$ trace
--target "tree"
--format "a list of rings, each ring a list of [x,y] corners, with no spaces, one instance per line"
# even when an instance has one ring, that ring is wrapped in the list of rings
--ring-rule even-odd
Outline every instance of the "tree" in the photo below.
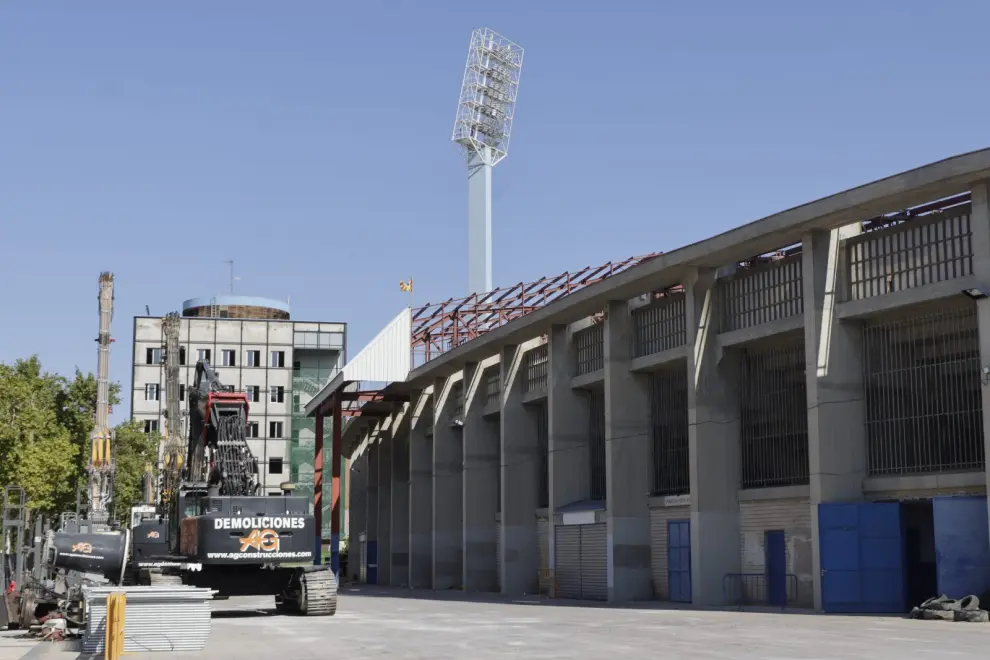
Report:
[[[0,485],[15,484],[24,487],[31,507],[45,514],[55,514],[75,508],[76,488],[88,485],[87,467],[90,456],[90,435],[95,424],[97,389],[95,376],[76,370],[74,379],[69,380],[59,375],[44,372],[37,355],[11,364],[0,363]],[[126,511],[132,502],[140,498],[140,484],[146,461],[156,458],[157,437],[145,435],[131,422],[117,428],[117,447],[115,451],[117,494],[127,506],[116,511]],[[110,404],[119,403],[119,384],[110,384]]]
[[[60,424],[57,402],[63,390],[64,381],[60,377],[42,372],[40,360],[35,355],[25,360],[18,360],[11,366],[0,363],[0,484],[14,483],[24,487],[32,507],[50,513],[55,513],[74,498],[74,485],[78,478],[77,462],[78,448],[71,442],[69,430]]]
[[[150,463],[154,465],[157,460],[158,448],[160,439],[157,433],[148,434],[144,432],[141,423],[137,421],[130,421],[118,425],[115,430],[114,457],[116,468],[113,506],[116,517],[121,520],[126,520],[127,514],[132,506],[142,501],[143,477],[146,465]]]

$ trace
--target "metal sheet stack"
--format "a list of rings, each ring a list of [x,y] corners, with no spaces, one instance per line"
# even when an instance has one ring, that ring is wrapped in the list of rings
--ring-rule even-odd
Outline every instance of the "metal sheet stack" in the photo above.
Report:
[[[194,651],[204,649],[211,630],[211,618],[210,603],[216,591],[205,588],[182,586],[156,586],[102,587],[87,587],[83,590],[87,614],[83,642],[83,653],[98,654],[104,652],[107,603],[107,595],[120,591],[126,593],[124,634],[125,638],[124,651],[129,652],[158,651]]]

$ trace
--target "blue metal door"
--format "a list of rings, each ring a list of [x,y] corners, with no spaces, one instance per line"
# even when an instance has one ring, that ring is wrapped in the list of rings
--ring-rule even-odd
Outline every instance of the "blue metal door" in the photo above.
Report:
[[[938,593],[957,599],[972,594],[980,596],[990,588],[990,533],[988,529],[987,497],[983,496],[933,497],[933,509]]]
[[[668,574],[669,596],[671,602],[692,603],[691,580],[691,555],[690,522],[686,520],[679,521],[668,521]]]
[[[374,585],[378,584],[378,541],[367,540],[367,584]]]
[[[787,603],[786,580],[786,547],[784,531],[766,531],[765,536],[765,564],[767,591],[767,601],[769,605],[781,607],[785,607]]]
[[[818,506],[822,591],[822,605],[825,612],[846,613],[902,613],[905,608],[902,544],[899,503],[823,503]]]

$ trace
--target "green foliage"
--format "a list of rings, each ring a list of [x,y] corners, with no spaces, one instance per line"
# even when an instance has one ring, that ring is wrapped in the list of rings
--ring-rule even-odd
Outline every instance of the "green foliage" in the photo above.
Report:
[[[72,380],[45,372],[37,355],[11,364],[0,363],[0,484],[16,484],[25,487],[31,507],[49,515],[74,508],[77,486],[85,489],[88,479],[86,470],[90,454],[90,434],[93,430],[97,393],[96,378],[77,369]],[[129,499],[136,478],[140,497],[140,481],[149,447],[158,441],[153,437],[134,438],[133,424],[123,424],[123,461],[117,472],[118,487]],[[112,384],[110,392],[110,405],[119,404],[120,385]]]
[[[124,520],[131,506],[142,501],[143,475],[147,464],[156,462],[160,438],[157,433],[151,434],[144,433],[142,424],[136,420],[119,424],[115,429],[114,458],[116,466],[114,490],[114,509],[119,519]]]

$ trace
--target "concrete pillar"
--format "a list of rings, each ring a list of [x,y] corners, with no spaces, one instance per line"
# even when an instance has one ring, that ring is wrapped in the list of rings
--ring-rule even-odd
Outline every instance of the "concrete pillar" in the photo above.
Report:
[[[495,528],[495,515],[498,508],[499,442],[492,429],[492,424],[484,418],[483,413],[487,400],[487,385],[484,368],[478,363],[468,363],[463,372],[464,392],[463,461],[463,556],[462,581],[465,591],[496,591],[498,586]]]
[[[501,402],[501,516],[501,532],[502,554],[501,559],[502,593],[510,595],[538,593],[540,560],[536,521],[536,511],[538,507],[541,461],[535,414],[521,402],[525,387],[524,351],[521,346],[510,346],[502,349],[500,366],[502,383]]]
[[[971,222],[974,274],[984,294],[990,294],[990,182],[984,181],[971,186],[972,201]],[[985,447],[985,456],[990,456],[990,388],[986,383],[987,376],[982,374],[982,370],[990,367],[990,297],[976,300],[980,353],[981,377],[984,383],[982,387],[983,432]],[[990,471],[987,472],[987,483],[990,483]],[[990,470],[990,461],[986,469]]]
[[[394,424],[392,438],[392,457],[391,526],[390,538],[391,546],[391,557],[390,582],[392,586],[405,587],[410,584],[410,564],[409,559],[410,537],[410,476],[409,425],[408,404],[397,415]]]
[[[366,528],[368,547],[367,567],[368,573],[378,575],[376,583],[380,583],[380,575],[381,553],[378,547],[379,533],[379,477],[380,450],[377,439],[377,428],[372,428],[369,434],[367,453],[367,496],[366,500],[367,522]],[[370,551],[373,543],[375,550],[375,555]]]
[[[841,242],[852,230],[814,230],[805,235],[802,248],[808,421],[808,437],[812,534],[812,564],[814,607],[821,610],[821,574],[818,505],[823,502],[858,501],[863,497],[862,484],[867,472],[862,349],[862,326],[858,323],[840,323],[835,310],[845,283]]]
[[[431,432],[432,413],[431,394],[420,393],[412,398],[411,405],[413,412],[410,422],[410,443],[409,447],[410,481],[409,532],[410,545],[409,584],[411,588],[422,589],[432,588],[433,544],[433,438]]]
[[[650,492],[651,448],[652,443],[648,376],[629,371],[633,354],[633,321],[627,301],[613,301],[608,303],[604,328],[604,347],[605,411],[608,559],[608,601],[652,600],[650,516],[648,501]]]
[[[391,585],[391,554],[392,550],[391,541],[392,467],[392,439],[391,418],[382,422],[379,431],[379,486],[378,501],[379,509],[378,532],[378,541],[379,585]]]
[[[462,502],[463,480],[463,449],[461,428],[454,416],[457,405],[454,378],[437,378],[434,387],[433,499],[433,589],[438,590],[462,587],[463,545],[463,515]]]
[[[572,379],[577,373],[567,325],[553,325],[548,340],[548,426],[550,525],[549,554],[549,568],[555,568],[555,513],[558,508],[571,503],[588,499],[590,495],[590,432],[589,425],[590,411],[589,400],[570,387]]]
[[[687,363],[688,377],[689,439],[691,506],[692,596],[694,605],[713,606],[722,604],[722,583],[724,574],[741,572],[738,492],[740,485],[740,423],[738,390],[739,356],[735,351],[719,349],[716,339],[718,324],[715,315],[715,271],[694,269],[686,279],[686,324],[689,349]]]
[[[352,459],[350,466],[349,494],[350,500],[348,512],[349,516],[348,569],[348,575],[351,580],[358,581],[360,574],[360,535],[366,532],[367,520],[367,453],[365,452]]]

